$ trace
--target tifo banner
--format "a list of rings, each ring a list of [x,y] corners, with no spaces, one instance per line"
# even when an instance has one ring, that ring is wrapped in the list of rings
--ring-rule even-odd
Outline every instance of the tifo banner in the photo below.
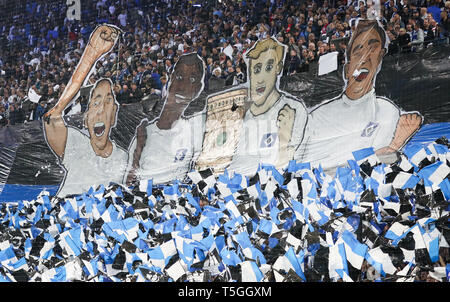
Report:
[[[96,185],[114,183],[130,185],[151,179],[153,184],[164,184],[171,181],[184,179],[190,171],[210,169],[217,175],[225,170],[249,176],[254,175],[261,164],[271,165],[281,171],[288,168],[291,162],[306,163],[332,173],[337,167],[346,165],[357,150],[372,148],[377,156],[386,161],[396,161],[398,152],[414,137],[430,142],[449,133],[448,119],[450,104],[450,89],[448,84],[450,75],[450,49],[446,46],[437,46],[415,53],[392,56],[387,55],[388,37],[376,20],[360,20],[348,44],[345,56],[346,63],[335,71],[319,76],[313,67],[308,73],[282,77],[287,47],[274,38],[261,39],[243,53],[247,66],[247,83],[212,92],[204,90],[205,64],[197,53],[183,54],[177,61],[170,76],[166,97],[156,103],[145,101],[127,106],[120,106],[116,100],[111,80],[102,77],[93,85],[86,86],[87,80],[94,70],[95,64],[115,47],[121,33],[120,29],[110,25],[99,26],[93,32],[81,58],[57,105],[45,115],[44,121],[0,128],[0,201],[12,201],[22,199],[34,199],[43,188],[59,197],[81,193]],[[78,114],[64,115],[65,110],[82,92],[89,90],[87,111]]]

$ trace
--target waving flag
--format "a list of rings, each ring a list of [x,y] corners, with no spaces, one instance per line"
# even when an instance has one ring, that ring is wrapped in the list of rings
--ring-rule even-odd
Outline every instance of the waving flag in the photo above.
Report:
[[[389,255],[383,252],[380,247],[379,247],[372,249],[367,252],[366,257],[367,262],[374,267],[377,272],[384,276],[387,274],[393,274],[397,271],[396,270],[395,266],[393,265]]]
[[[425,149],[422,145],[418,144],[409,144],[404,148],[403,152],[408,158],[411,163],[416,167],[418,167],[423,160],[427,158],[427,153]]]
[[[372,166],[374,166],[380,162],[374,151],[373,147],[369,147],[371,148],[367,148],[352,152],[353,156],[359,166],[360,165],[366,161]]]
[[[368,248],[366,245],[360,243],[356,238],[354,234],[346,230],[342,234],[342,240],[344,243],[345,249],[345,253],[348,261],[353,267],[357,269],[361,269],[362,264],[365,258]]]
[[[263,278],[264,277],[262,273],[259,268],[254,261],[245,261],[241,263],[240,263],[242,278],[242,282],[260,282]]]
[[[420,180],[421,179],[417,176],[409,173],[403,172],[399,172],[395,178],[392,184],[394,188],[399,189],[397,188],[401,189],[414,188]]]
[[[337,243],[334,245],[329,247],[329,266],[328,268],[329,272],[329,276],[331,280],[336,280],[341,278],[345,281],[352,281],[349,276],[349,273],[347,263],[347,259],[345,251],[345,246],[343,242]]]

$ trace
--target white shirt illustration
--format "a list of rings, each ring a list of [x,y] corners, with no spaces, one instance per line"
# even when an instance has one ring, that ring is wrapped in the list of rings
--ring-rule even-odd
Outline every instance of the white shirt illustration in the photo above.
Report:
[[[297,148],[303,139],[304,129],[307,119],[307,112],[303,103],[288,96],[281,93],[280,97],[274,105],[265,113],[255,116],[248,110],[244,117],[242,129],[237,149],[228,170],[248,176],[252,176],[256,173],[259,164],[263,164],[276,165],[279,149],[279,142],[277,121],[279,112],[286,104],[295,110],[295,118],[292,132],[292,136],[288,146],[293,148]]]
[[[154,184],[162,184],[177,179],[182,181],[193,165],[201,152],[205,125],[205,114],[201,113],[193,116],[188,119],[180,118],[175,121],[171,129],[163,130],[157,127],[155,122],[147,126],[147,139],[141,155],[139,168],[137,174],[141,180],[152,179]],[[136,137],[131,144],[130,150],[135,150],[136,146]],[[130,156],[130,161],[128,165],[127,171],[131,170],[132,156]]]
[[[294,157],[296,161],[305,163],[310,162],[313,167],[318,167],[320,163],[324,169],[331,168],[345,164],[354,157],[352,152],[365,148],[372,147],[376,150],[389,145],[392,140],[400,114],[400,110],[388,100],[375,95],[375,90],[373,89],[358,100],[351,100],[344,94],[337,98],[321,105],[310,112],[304,140],[296,152]]]
[[[111,182],[122,183],[123,177],[128,159],[128,155],[126,151],[117,146],[112,140],[113,150],[110,156],[106,158],[97,155],[92,148],[89,137],[85,135],[77,129],[71,127],[67,127],[67,139],[66,146],[62,163],[66,170],[66,176],[57,194],[58,197],[63,197],[69,194],[80,194],[89,190],[91,186],[96,186],[102,184],[106,186]]]

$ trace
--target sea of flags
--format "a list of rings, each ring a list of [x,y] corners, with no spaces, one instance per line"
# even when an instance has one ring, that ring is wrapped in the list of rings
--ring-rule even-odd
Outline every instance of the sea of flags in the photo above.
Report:
[[[245,177],[228,170],[217,176],[211,170],[191,171],[186,182],[177,181],[161,186],[153,185],[152,180],[144,180],[132,188],[117,184],[92,188],[83,194],[62,199],[54,197],[44,190],[36,200],[0,204],[0,281],[123,281],[192,281],[285,282],[332,281],[356,282],[365,280],[378,281],[414,281],[421,270],[427,270],[431,278],[445,282],[449,281],[449,259],[442,259],[441,250],[450,248],[449,209],[450,185],[449,144],[444,138],[425,146],[412,144],[400,153],[398,161],[390,165],[381,163],[372,148],[356,151],[346,165],[337,168],[334,175],[326,174],[321,167],[313,168],[307,163],[290,162],[287,168],[281,171],[272,166],[261,164],[253,177]]]

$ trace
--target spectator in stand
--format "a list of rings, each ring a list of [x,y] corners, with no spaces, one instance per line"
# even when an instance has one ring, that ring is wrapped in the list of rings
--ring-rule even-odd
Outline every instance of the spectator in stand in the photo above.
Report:
[[[223,88],[225,84],[225,80],[222,76],[222,73],[221,68],[217,66],[213,71],[211,78],[209,80],[209,85],[208,90],[212,91],[220,89],[222,86]]]
[[[129,88],[128,89],[128,84],[124,84],[122,87],[122,89],[117,97],[117,99],[120,105],[124,106],[130,104],[132,101]]]
[[[132,103],[136,103],[140,101],[143,97],[143,94],[140,88],[138,88],[138,84],[134,82],[131,85],[131,89],[129,95],[129,102]]]
[[[448,15],[449,13],[445,10],[443,10],[440,15],[441,16],[440,25],[442,29],[442,33],[444,37],[449,37],[450,35],[450,19]]]
[[[411,39],[409,34],[407,33],[405,28],[401,28],[399,32],[398,41],[398,46],[400,47],[400,51],[403,52],[410,52],[411,50]]]
[[[441,10],[438,6],[441,2],[441,0],[431,0],[430,2],[430,6],[428,6],[427,11],[427,12],[432,14],[433,19],[438,22],[440,22],[441,16]]]
[[[0,127],[6,126],[8,123],[8,119],[7,119],[5,107],[4,108],[1,104],[0,107]]]
[[[300,69],[300,66],[301,62],[296,50],[295,49],[291,49],[289,55],[289,61],[287,61],[288,65],[287,74],[290,75],[298,73]]]
[[[429,22],[428,19],[424,19],[423,22],[424,40],[426,45],[427,45],[435,39],[435,32],[432,26]]]
[[[419,50],[422,49],[424,40],[424,33],[418,22],[417,21],[414,25],[414,29],[412,34],[411,45],[413,45],[415,50]]]
[[[34,120],[41,120],[42,118],[42,117],[46,111],[45,109],[46,109],[45,101],[42,99],[41,99],[38,104],[36,108],[35,113],[33,117]]]
[[[231,66],[229,66],[227,70],[225,81],[225,86],[231,86],[237,84],[236,78],[236,74],[235,69]]]

